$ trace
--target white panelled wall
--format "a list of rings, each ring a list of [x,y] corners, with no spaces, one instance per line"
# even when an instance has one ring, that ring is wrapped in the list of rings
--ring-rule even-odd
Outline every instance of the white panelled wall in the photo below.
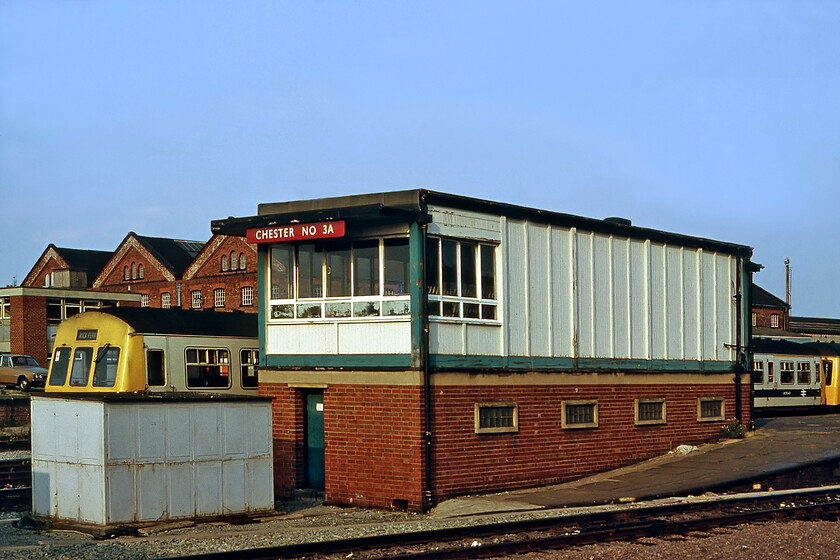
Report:
[[[524,221],[488,216],[482,222],[482,238],[487,239],[487,225],[496,220],[500,229],[500,245],[497,251],[497,288],[502,297],[497,325],[431,319],[431,349],[432,354],[502,356],[544,358],[584,358],[640,360],[733,361],[734,353],[726,345],[734,344],[737,315],[735,301],[737,256],[697,248]],[[439,233],[470,238],[469,228],[455,229],[452,213],[448,213],[448,227]]]

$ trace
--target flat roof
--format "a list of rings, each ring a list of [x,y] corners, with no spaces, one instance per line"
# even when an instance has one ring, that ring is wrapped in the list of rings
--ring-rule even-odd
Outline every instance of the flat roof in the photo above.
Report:
[[[214,234],[222,234],[243,236],[247,230],[253,228],[335,220],[343,220],[370,225],[381,223],[412,222],[428,222],[427,205],[434,205],[566,227],[574,227],[590,231],[687,246],[705,248],[721,252],[751,256],[752,248],[748,246],[634,226],[628,220],[609,218],[603,220],[544,210],[422,189],[408,190],[294,201],[258,204],[258,215],[247,217],[232,217],[211,221],[211,229]]]

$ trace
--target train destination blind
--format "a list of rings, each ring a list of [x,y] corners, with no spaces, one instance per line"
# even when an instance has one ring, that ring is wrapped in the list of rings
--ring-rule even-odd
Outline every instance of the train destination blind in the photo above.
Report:
[[[343,220],[304,224],[296,223],[283,226],[275,226],[247,229],[246,234],[247,243],[270,243],[342,237],[345,235],[345,224]]]

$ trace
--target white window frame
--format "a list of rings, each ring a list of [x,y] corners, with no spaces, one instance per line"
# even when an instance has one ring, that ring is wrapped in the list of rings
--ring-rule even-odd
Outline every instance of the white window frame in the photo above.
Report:
[[[253,306],[253,287],[249,286],[243,286],[241,289],[241,306]]]
[[[443,275],[443,241],[454,242],[456,246],[456,270],[458,293],[454,295],[428,293],[429,307],[428,311],[430,319],[437,321],[489,323],[500,324],[498,291],[499,287],[498,272],[498,245],[472,239],[460,239],[432,236],[427,239],[427,244],[437,243],[437,263],[425,263],[437,277],[438,288],[442,291]],[[463,244],[475,244],[475,275],[476,297],[468,297],[463,295],[464,284],[462,276],[462,252]],[[482,247],[488,247],[493,253],[493,292],[496,298],[483,298],[484,289],[482,275]],[[465,311],[465,305],[476,305],[479,312],[478,317],[467,317]],[[456,306],[457,314],[446,315],[446,305]],[[428,259],[428,253],[423,258]]]
[[[161,295],[161,308],[166,309],[172,308],[171,307],[171,294],[168,292],[163,292]]]
[[[225,288],[215,288],[213,294],[214,292],[214,307],[221,308],[225,307]]]
[[[148,294],[141,294],[141,307],[149,307],[150,305],[150,299]]]
[[[202,296],[200,290],[191,290],[191,309],[200,309],[202,306]]]

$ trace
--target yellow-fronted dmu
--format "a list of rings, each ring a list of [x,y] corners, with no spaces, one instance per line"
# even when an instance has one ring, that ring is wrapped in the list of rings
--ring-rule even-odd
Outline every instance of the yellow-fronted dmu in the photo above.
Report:
[[[59,324],[45,390],[49,392],[112,393],[155,392],[207,392],[256,395],[257,391],[258,338],[256,314],[122,307],[117,307],[77,314]]]

